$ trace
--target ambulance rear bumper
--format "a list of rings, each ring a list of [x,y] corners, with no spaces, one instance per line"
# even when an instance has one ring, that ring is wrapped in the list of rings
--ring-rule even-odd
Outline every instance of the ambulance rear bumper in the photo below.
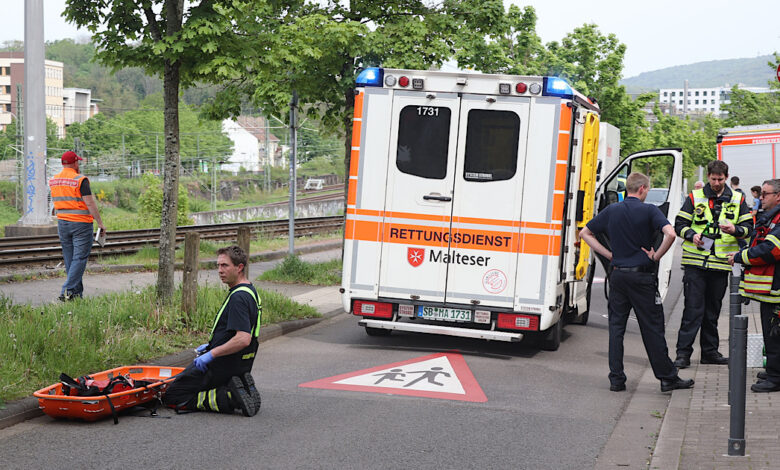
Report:
[[[359,326],[381,329],[413,332],[454,336],[490,340],[510,342],[517,342],[522,340],[524,334],[498,331],[484,330],[458,327],[454,327],[426,324],[418,324],[407,322],[399,322],[365,319],[359,321]]]

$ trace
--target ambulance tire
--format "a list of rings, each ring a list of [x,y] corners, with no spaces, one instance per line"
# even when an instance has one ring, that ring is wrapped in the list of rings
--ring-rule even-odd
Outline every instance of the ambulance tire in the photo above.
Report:
[[[540,332],[539,342],[539,346],[542,350],[549,351],[557,351],[561,342],[563,327],[563,316],[554,325],[545,332]]]
[[[368,336],[379,337],[385,336],[389,336],[393,330],[370,327],[366,326],[365,329]]]

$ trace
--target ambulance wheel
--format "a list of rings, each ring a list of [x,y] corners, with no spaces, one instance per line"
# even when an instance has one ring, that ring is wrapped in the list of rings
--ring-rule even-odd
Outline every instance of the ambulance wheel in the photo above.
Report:
[[[540,333],[540,338],[539,345],[542,350],[549,351],[557,351],[561,342],[563,326],[563,318],[561,317],[554,325],[545,332]]]
[[[366,326],[365,328],[367,335],[377,337],[385,336],[389,336],[393,330],[370,327]]]

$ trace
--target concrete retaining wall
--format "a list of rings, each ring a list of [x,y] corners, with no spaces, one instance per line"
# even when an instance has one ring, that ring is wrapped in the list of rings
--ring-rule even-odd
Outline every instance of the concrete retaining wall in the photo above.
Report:
[[[193,213],[189,215],[194,219],[195,225],[203,225],[215,223],[233,223],[261,219],[287,219],[289,206],[285,205],[263,206]],[[339,215],[344,212],[344,199],[334,199],[325,201],[303,202],[297,204],[295,217],[319,217]]]

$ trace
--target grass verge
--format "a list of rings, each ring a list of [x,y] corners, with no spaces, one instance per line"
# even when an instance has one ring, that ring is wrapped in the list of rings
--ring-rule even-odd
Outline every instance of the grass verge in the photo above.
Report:
[[[171,306],[159,306],[156,301],[154,285],[143,289],[111,294],[65,303],[57,303],[36,307],[13,304],[9,298],[0,296],[0,404],[29,395],[34,391],[57,381],[61,371],[75,377],[119,366],[136,364],[192,347],[207,341],[211,324],[226,294],[225,287],[200,286],[198,290],[198,312],[190,317],[180,311],[181,291],[178,291]],[[263,305],[262,325],[297,319],[319,317],[319,313],[312,307],[294,302],[280,294],[258,289]]]
[[[288,283],[302,283],[312,285],[338,285],[341,281],[341,260],[335,260],[319,263],[311,263],[303,261],[298,257],[293,255],[286,258],[273,269],[264,272],[256,279],[266,281]]]

